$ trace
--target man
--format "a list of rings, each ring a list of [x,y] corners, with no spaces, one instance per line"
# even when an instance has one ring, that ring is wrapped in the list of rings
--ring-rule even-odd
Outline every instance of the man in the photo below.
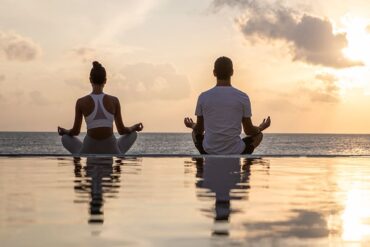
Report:
[[[251,118],[251,107],[249,98],[246,94],[231,86],[231,77],[233,74],[233,65],[231,59],[226,57],[220,57],[215,61],[213,74],[217,79],[217,85],[199,96],[195,113],[197,119],[195,124],[192,119],[187,116],[184,120],[185,126],[193,130],[192,136],[195,146],[201,154],[251,154],[254,150],[261,142],[263,137],[262,131],[269,127],[271,122],[270,117],[266,119],[258,126],[253,126]],[[247,137],[241,139],[241,125]]]

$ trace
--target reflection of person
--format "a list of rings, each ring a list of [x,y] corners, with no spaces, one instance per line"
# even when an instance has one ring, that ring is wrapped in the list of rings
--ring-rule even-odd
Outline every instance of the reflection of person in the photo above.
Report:
[[[252,160],[247,159],[242,166],[239,158],[204,157],[206,159],[201,158],[195,159],[197,171],[196,176],[203,179],[197,182],[197,187],[206,188],[215,194],[215,212],[214,219],[216,223],[228,222],[231,212],[230,200],[239,200],[243,199],[249,188],[249,186],[245,186],[245,183],[248,183],[250,174],[250,165],[252,164]],[[228,235],[228,230],[219,228],[214,230],[213,235]],[[231,192],[235,189],[241,189],[238,194]],[[208,198],[209,194],[203,195]],[[244,185],[240,184],[244,182]]]
[[[137,137],[137,131],[141,131],[144,126],[140,123],[136,124],[130,127],[125,127],[122,120],[120,103],[118,98],[103,93],[103,89],[106,83],[106,72],[104,67],[99,63],[95,61],[90,73],[90,80],[92,87],[92,93],[77,100],[75,111],[75,117],[73,129],[67,130],[58,126],[58,132],[62,137],[62,144],[68,151],[74,154],[78,153],[87,154],[122,154],[128,151],[135,141]],[[75,137],[80,133],[83,115],[85,119],[87,127],[87,134],[82,144],[79,138]],[[117,141],[113,133],[113,120],[115,123],[119,134],[122,135]]]
[[[248,95],[231,86],[231,77],[233,74],[233,65],[231,60],[226,57],[220,57],[215,61],[213,74],[217,79],[217,85],[209,90],[204,92],[199,96],[195,113],[197,119],[195,124],[191,118],[186,117],[184,120],[185,126],[193,130],[192,136],[195,146],[201,154],[251,154],[263,139],[262,131],[269,127],[271,122],[269,117],[262,122],[259,126],[253,126],[251,118],[252,115],[250,101]],[[240,139],[241,129],[242,124],[244,131],[247,137]]]
[[[88,157],[87,159],[86,166],[82,167],[79,159],[74,159],[75,170],[75,174],[76,178],[80,178],[75,180],[75,191],[84,195],[80,197],[85,198],[85,194],[88,194],[90,197],[89,207],[90,217],[89,222],[90,224],[95,223],[102,224],[104,221],[104,213],[103,209],[104,201],[104,195],[118,193],[117,188],[119,189],[120,163],[113,164],[113,157]]]

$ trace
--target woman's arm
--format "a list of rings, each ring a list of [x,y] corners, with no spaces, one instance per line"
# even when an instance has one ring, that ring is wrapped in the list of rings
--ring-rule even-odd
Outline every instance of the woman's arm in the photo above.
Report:
[[[135,131],[141,131],[143,128],[142,122],[134,125],[130,127],[125,127],[125,126],[122,120],[121,109],[120,103],[118,99],[119,98],[115,98],[116,111],[115,112],[115,122],[117,130],[120,135],[128,134]]]
[[[58,126],[58,131],[59,135],[63,135],[66,134],[71,136],[75,136],[79,134],[80,133],[83,116],[82,112],[79,105],[79,100],[77,100],[75,108],[75,116],[74,123],[72,129],[68,130]]]

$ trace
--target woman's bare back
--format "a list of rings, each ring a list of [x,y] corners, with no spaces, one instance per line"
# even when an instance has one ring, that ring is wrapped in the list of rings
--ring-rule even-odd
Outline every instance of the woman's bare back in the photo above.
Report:
[[[87,95],[77,100],[76,107],[78,107],[85,118],[91,114],[94,111],[95,105],[94,101],[91,96]],[[91,137],[99,140],[104,139],[110,137],[113,133],[113,129],[108,127],[99,127],[97,128],[87,129],[87,134]],[[113,96],[105,94],[103,101],[104,108],[110,113],[115,116],[116,116],[117,110],[117,98]]]

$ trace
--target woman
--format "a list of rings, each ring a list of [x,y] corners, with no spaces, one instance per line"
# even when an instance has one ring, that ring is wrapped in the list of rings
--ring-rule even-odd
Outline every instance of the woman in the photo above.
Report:
[[[133,144],[137,137],[137,133],[143,129],[142,122],[129,127],[125,127],[122,120],[120,104],[118,98],[102,93],[106,82],[106,72],[104,67],[98,62],[94,61],[90,74],[90,80],[92,87],[92,93],[77,100],[75,110],[75,117],[73,129],[67,130],[58,126],[58,132],[62,137],[62,144],[67,150],[73,154],[77,153],[86,154],[123,154],[127,152]],[[87,127],[87,134],[82,144],[79,138],[75,137],[80,133],[83,115],[85,119]],[[113,133],[113,120],[115,123],[119,134],[122,135],[117,141]]]

